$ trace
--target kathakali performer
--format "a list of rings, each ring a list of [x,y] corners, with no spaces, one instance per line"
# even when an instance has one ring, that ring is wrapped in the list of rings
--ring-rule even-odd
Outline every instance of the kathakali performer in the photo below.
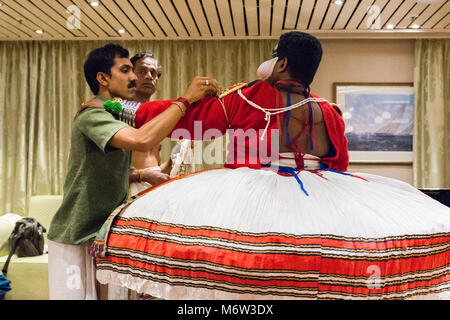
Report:
[[[309,86],[320,63],[322,52],[320,42],[312,36],[301,32],[289,32],[281,36],[272,59],[262,64],[258,71],[259,81],[235,86],[219,97],[207,97],[190,106],[174,131],[184,129],[191,134],[191,139],[211,139],[204,134],[210,129],[217,129],[217,135],[229,133],[228,157],[224,168],[206,170],[183,176],[141,193],[138,197],[116,209],[104,225],[91,250],[97,257],[97,279],[102,283],[113,283],[163,299],[367,299],[450,298],[450,209],[405,182],[365,173],[352,174],[346,171],[349,162],[344,122],[338,107],[309,92]],[[118,117],[138,127],[154,118],[171,104],[172,100],[137,104],[124,101]],[[194,123],[202,120],[201,134],[196,136]]]

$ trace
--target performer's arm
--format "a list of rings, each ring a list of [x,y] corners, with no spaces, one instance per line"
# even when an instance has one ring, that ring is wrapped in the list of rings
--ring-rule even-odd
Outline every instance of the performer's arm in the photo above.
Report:
[[[185,114],[173,129],[172,131],[168,132],[168,137],[177,129],[184,129],[189,135],[189,137],[182,137],[192,140],[202,140],[204,132],[210,129],[216,129],[223,135],[228,127],[228,122],[225,109],[217,97],[206,97],[201,99],[188,108]],[[136,128],[143,126],[157,117],[170,106],[170,101],[154,101],[141,104],[137,110],[134,120]],[[211,139],[211,137],[206,137],[206,139]],[[174,136],[175,140],[179,138]]]
[[[150,150],[168,136],[178,122],[186,111],[186,106],[179,102],[171,102],[168,108],[163,112],[144,124],[139,128],[127,127],[120,130],[112,137],[108,143],[112,147],[131,150],[144,151]],[[183,97],[191,104],[208,94],[217,92],[218,87],[216,81],[210,78],[196,77],[188,88]],[[207,78],[210,85],[204,85]]]

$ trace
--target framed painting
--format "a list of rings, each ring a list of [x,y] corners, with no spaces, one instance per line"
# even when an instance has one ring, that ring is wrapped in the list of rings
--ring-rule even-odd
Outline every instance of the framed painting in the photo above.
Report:
[[[413,157],[414,102],[414,91],[412,83],[334,83],[334,100],[341,108],[346,126],[345,134],[348,140],[348,147],[351,163],[412,163]]]

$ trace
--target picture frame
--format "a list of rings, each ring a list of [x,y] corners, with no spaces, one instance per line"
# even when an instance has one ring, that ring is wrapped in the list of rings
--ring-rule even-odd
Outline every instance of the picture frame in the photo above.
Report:
[[[333,83],[334,101],[341,108],[346,127],[345,134],[348,140],[348,147],[350,159],[350,163],[360,163],[411,164],[413,160],[414,103],[414,90],[413,83],[371,83],[338,82]]]

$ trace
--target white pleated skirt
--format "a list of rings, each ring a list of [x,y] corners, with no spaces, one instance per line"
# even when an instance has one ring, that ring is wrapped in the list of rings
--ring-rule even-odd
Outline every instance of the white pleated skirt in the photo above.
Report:
[[[323,170],[309,164],[309,170],[296,171],[297,178],[291,173],[282,174],[270,168],[257,170],[248,168],[207,170],[182,177],[152,189],[137,199],[116,217],[109,233],[106,257],[97,259],[97,278],[102,283],[112,283],[164,299],[428,299],[450,299],[450,209],[406,183],[397,180],[364,173],[353,174]]]

